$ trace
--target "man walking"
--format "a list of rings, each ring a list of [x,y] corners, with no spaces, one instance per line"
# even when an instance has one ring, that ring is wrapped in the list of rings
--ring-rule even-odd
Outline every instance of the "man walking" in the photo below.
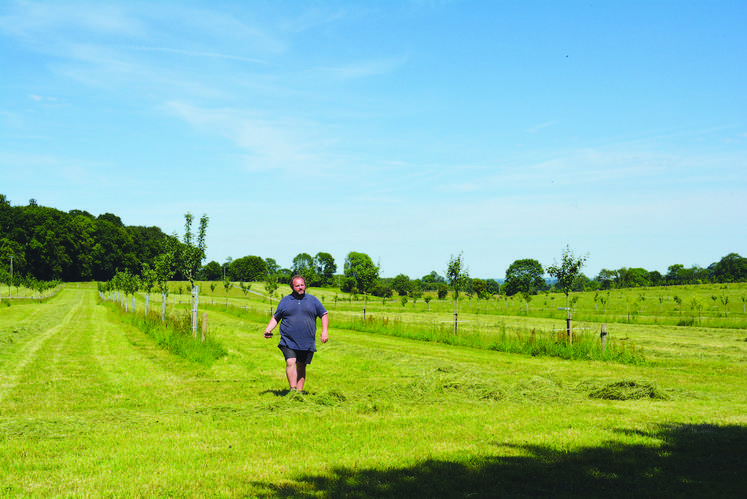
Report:
[[[321,318],[322,328],[320,338],[323,344],[328,341],[328,326],[329,320],[327,312],[320,301],[315,297],[306,293],[306,282],[304,276],[294,276],[291,280],[292,293],[284,297],[278,304],[275,314],[271,318],[264,332],[264,338],[272,338],[272,332],[278,324],[281,337],[278,347],[283,353],[286,361],[286,375],[291,391],[297,390],[302,393],[306,378],[306,368],[311,362],[313,355],[316,350],[316,319]]]

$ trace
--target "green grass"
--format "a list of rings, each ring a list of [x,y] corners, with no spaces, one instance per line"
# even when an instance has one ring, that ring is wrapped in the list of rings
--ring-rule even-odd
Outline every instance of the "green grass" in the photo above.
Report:
[[[321,346],[309,369],[306,396],[288,395],[277,339],[265,340],[261,335],[269,315],[269,303],[237,296],[228,311],[218,296],[208,311],[209,334],[227,353],[212,363],[193,362],[159,347],[154,339],[106,305],[98,304],[94,286],[68,286],[49,301],[0,307],[0,496],[17,497],[592,497],[741,497],[747,482],[743,472],[747,459],[747,330],[634,323],[609,324],[610,337],[642,347],[648,361],[641,365],[509,353],[352,330],[340,327],[356,310],[335,310],[329,297],[325,300],[331,314],[331,342]],[[495,324],[549,331],[561,326],[556,318],[480,315],[465,313],[464,334]],[[422,317],[436,312],[393,312],[385,312],[405,325],[427,322]],[[596,323],[578,321],[577,327],[596,331]],[[169,308],[180,310],[177,298]],[[209,294],[200,301],[209,306]]]
[[[198,320],[197,337],[194,337],[192,329],[191,316],[187,310],[181,310],[168,315],[161,321],[160,314],[151,309],[147,316],[143,313],[132,312],[128,313],[115,303],[107,302],[106,305],[117,315],[120,320],[136,327],[152,338],[156,344],[174,354],[196,363],[209,366],[227,354],[221,344],[212,337],[202,338],[202,321]]]

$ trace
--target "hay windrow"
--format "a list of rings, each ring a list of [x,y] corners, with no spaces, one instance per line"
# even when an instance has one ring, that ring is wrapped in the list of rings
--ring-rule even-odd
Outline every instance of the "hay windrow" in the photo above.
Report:
[[[590,392],[588,397],[596,399],[625,401],[623,400],[639,400],[643,399],[666,400],[670,397],[665,393],[652,382],[637,380],[619,380],[605,385]]]

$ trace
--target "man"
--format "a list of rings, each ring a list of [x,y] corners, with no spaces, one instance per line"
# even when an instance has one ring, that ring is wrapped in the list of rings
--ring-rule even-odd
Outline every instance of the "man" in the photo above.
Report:
[[[322,329],[320,337],[323,344],[328,341],[328,326],[329,320],[327,312],[319,300],[315,297],[306,293],[306,282],[304,276],[294,276],[291,280],[292,293],[284,297],[278,304],[276,311],[264,331],[264,338],[272,338],[272,332],[279,323],[281,338],[278,347],[283,353],[286,361],[286,375],[291,391],[303,392],[306,376],[306,368],[311,362],[313,355],[316,350],[316,319],[321,317]]]

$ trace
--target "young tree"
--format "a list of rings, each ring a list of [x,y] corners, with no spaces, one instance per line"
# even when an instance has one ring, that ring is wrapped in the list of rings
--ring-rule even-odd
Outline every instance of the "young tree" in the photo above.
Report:
[[[265,279],[265,283],[264,285],[265,289],[268,294],[270,301],[271,306],[270,313],[272,316],[273,310],[272,302],[274,293],[277,291],[278,285],[278,280],[276,274],[268,274]]]
[[[156,271],[150,267],[147,263],[143,263],[142,266],[141,278],[142,288],[145,292],[145,304],[144,313],[147,318],[149,311],[149,306],[150,296],[151,292],[155,285],[156,279],[157,278]]]
[[[557,285],[565,295],[566,299],[566,308],[567,315],[566,319],[567,325],[567,333],[569,341],[572,342],[571,317],[571,312],[569,300],[569,296],[572,290],[574,281],[580,273],[581,269],[585,264],[587,257],[576,257],[568,245],[567,246],[562,252],[561,262],[559,265],[555,263],[547,268],[547,272],[558,280]]]
[[[168,282],[174,276],[174,257],[173,248],[170,244],[164,253],[157,256],[154,260],[154,268],[156,276],[155,280],[157,288],[161,294],[161,321],[165,322],[167,300],[169,292]]]
[[[198,289],[195,285],[195,281],[197,273],[206,255],[206,231],[209,219],[205,214],[200,219],[198,233],[194,236],[191,229],[193,219],[193,215],[188,212],[185,216],[185,232],[183,240],[183,244],[179,247],[178,261],[180,269],[185,278],[190,282],[192,318],[192,324],[193,338],[197,336],[198,304]]]
[[[244,282],[240,282],[240,288],[245,297],[247,297],[249,290],[250,292],[251,284],[245,284]]]
[[[529,303],[530,303],[532,299],[532,295],[530,293],[526,292],[522,292],[520,293],[524,301],[526,306],[526,311],[528,315],[529,312]]]
[[[365,320],[367,297],[368,292],[373,288],[379,276],[379,267],[373,263],[372,259],[367,254],[358,252],[350,252],[347,257],[344,266],[344,275],[355,280],[355,289],[364,294],[364,302],[363,315]]]
[[[228,306],[228,295],[232,286],[232,284],[228,276],[227,275],[224,279],[223,283],[224,289],[226,296],[226,309]]]
[[[458,308],[459,292],[465,288],[469,281],[469,274],[463,260],[462,253],[456,256],[452,255],[447,265],[446,274],[446,278],[454,292],[455,309],[454,310],[454,334],[457,334],[458,314]]]
[[[375,265],[370,266],[366,266],[359,269],[358,274],[358,288],[364,295],[363,319],[365,318],[367,299],[367,295],[370,290],[378,279],[379,275],[379,267]]]
[[[698,297],[693,297],[691,301],[691,308],[698,311],[698,323],[702,322],[701,321],[701,318],[703,305],[702,301],[697,298]]]
[[[140,287],[140,280],[138,276],[132,274],[128,269],[124,271],[121,271],[116,274],[113,279],[113,283],[115,287],[123,292],[125,296],[125,312],[129,311],[128,307],[129,297],[132,296],[134,302],[134,296]],[[133,305],[133,313],[134,311],[134,303]]]
[[[724,305],[724,314],[726,318],[728,316],[728,312],[727,307],[729,301],[729,297],[724,293],[723,292],[720,298],[721,303]]]

